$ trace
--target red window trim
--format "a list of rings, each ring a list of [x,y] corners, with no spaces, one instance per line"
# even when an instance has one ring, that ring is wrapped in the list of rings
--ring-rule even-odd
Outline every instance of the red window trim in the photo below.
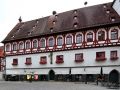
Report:
[[[56,62],[57,64],[61,64],[64,63],[63,56],[63,55],[57,55],[56,58]],[[61,57],[62,56],[62,59],[60,61],[59,57]]]
[[[102,52],[96,52],[96,61],[102,61],[106,60],[105,56],[105,51]],[[101,57],[97,57],[97,54],[99,53],[103,53],[104,55]]]
[[[110,54],[110,60],[117,60],[118,58],[117,54],[118,54],[117,50],[113,51],[111,51]],[[113,54],[111,53],[116,53],[116,56],[115,57],[111,55]]]
[[[18,59],[13,59],[12,65],[18,65]],[[15,60],[16,60],[16,61],[15,62]]]
[[[32,64],[31,59],[31,58],[26,58],[26,60],[25,64],[27,65],[31,65]],[[27,60],[27,59],[30,59],[29,63]]]
[[[77,53],[79,54],[75,54],[75,62],[83,62],[84,61],[83,56],[83,53]],[[77,59],[77,55],[82,55],[79,59]]]
[[[38,63],[43,64],[47,64],[47,57],[46,56],[42,56],[40,59],[40,62]],[[45,58],[45,60],[42,60],[42,58]]]

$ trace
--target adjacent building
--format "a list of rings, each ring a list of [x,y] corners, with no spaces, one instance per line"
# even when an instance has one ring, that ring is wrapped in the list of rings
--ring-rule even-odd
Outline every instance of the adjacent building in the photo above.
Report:
[[[28,75],[35,75],[35,78],[38,78],[38,80],[58,80],[64,81],[68,80],[75,81],[95,81],[100,75],[104,76],[104,81],[112,81],[119,82],[120,78],[120,0],[114,0],[114,2],[107,3],[88,7],[73,10],[61,13],[57,13],[56,11],[53,11],[53,15],[41,18],[34,20],[24,22],[23,23],[21,17],[18,24],[14,27],[3,41],[5,48],[6,71],[5,74],[6,75],[5,80],[12,80],[13,78],[17,80],[26,80]]]

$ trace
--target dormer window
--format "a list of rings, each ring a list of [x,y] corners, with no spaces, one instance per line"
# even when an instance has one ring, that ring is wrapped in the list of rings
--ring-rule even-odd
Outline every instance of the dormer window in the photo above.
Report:
[[[75,27],[73,28],[77,28],[78,24],[76,21],[73,26]]]

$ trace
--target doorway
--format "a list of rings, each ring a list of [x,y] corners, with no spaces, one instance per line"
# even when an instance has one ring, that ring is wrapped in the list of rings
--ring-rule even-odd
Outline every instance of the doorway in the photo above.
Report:
[[[109,75],[109,82],[116,83],[120,82],[119,81],[119,72],[116,70],[112,70]]]
[[[54,80],[55,78],[55,72],[52,70],[50,70],[49,73],[49,80]]]

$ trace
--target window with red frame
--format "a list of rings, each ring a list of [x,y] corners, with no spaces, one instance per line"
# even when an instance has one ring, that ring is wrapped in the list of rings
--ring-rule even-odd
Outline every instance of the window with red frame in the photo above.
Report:
[[[78,34],[77,36],[76,34],[76,43],[78,44],[82,42],[82,34]]]
[[[63,38],[62,37],[58,37],[57,40],[57,44],[58,46],[62,46],[63,42]]]
[[[32,63],[31,58],[26,58],[26,60],[25,64],[27,65],[31,65]]]
[[[51,39],[50,37],[48,41],[49,47],[53,47],[54,45],[54,38],[51,37]]]
[[[30,49],[30,41],[27,41],[26,44],[26,49]]]
[[[93,40],[93,34],[94,33],[90,32],[88,33],[87,34],[87,42],[92,42]]]
[[[80,62],[84,61],[83,57],[83,53],[77,53],[79,54],[75,54],[75,62]]]
[[[38,45],[37,40],[34,40],[33,43],[33,47],[34,49],[37,48]]]
[[[110,58],[112,60],[117,60],[118,59],[117,52],[118,51],[111,51]]]
[[[56,63],[59,64],[64,62],[63,57],[63,55],[57,55],[56,58]]]
[[[70,35],[69,34],[66,38],[66,43],[67,45],[71,45],[72,43],[72,36]]]
[[[6,51],[10,51],[10,44],[7,44],[6,47]]]
[[[13,45],[13,51],[16,51],[17,49],[17,44],[15,42]]]
[[[112,31],[111,29],[111,39],[113,40],[118,39],[118,30],[117,29],[113,29]]]
[[[20,50],[24,49],[24,47],[23,42],[20,42],[19,44],[19,48]]]
[[[98,41],[104,41],[105,39],[105,32],[103,31],[99,31],[98,34]]]
[[[18,59],[13,59],[13,61],[12,65],[18,65]]]
[[[47,58],[48,57],[44,56],[40,58],[40,64],[46,64],[47,62]]]
[[[105,52],[96,52],[96,61],[101,61],[106,60],[105,56]]]
[[[40,41],[40,46],[41,48],[45,48],[45,39],[43,37]]]

